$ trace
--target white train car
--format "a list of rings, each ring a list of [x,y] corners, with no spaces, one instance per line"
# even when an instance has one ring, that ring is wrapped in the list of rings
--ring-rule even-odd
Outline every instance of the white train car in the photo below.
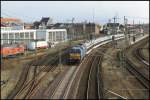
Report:
[[[34,41],[27,44],[27,49],[30,50],[35,50],[35,48],[40,49],[45,49],[49,47],[48,43],[46,42],[48,41],[38,41],[36,42]]]

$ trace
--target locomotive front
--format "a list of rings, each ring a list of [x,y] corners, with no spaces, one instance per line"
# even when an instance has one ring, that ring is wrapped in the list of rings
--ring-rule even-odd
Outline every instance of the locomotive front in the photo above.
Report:
[[[85,52],[86,52],[84,47],[80,45],[78,46],[76,46],[70,49],[68,54],[68,58],[67,62],[70,63],[78,63],[84,58],[85,54]]]

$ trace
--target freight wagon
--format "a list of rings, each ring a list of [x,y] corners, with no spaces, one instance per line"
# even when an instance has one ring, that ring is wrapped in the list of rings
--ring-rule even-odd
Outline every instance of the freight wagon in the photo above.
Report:
[[[44,49],[49,47],[49,43],[48,45],[47,41],[38,41],[36,42],[29,42],[27,45],[27,49],[30,50],[35,50],[35,48],[40,49]]]
[[[1,54],[2,58],[4,58],[18,55],[19,54],[24,54],[25,49],[24,45],[18,44],[9,44],[5,45],[2,45],[1,48]]]

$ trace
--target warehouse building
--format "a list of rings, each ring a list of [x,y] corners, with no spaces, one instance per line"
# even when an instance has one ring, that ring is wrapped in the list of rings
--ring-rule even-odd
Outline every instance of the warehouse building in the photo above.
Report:
[[[42,40],[53,43],[58,42],[63,42],[67,40],[67,33],[66,29],[48,29],[42,30],[38,29],[40,30],[13,30],[1,31],[1,44],[9,44],[18,43],[22,43],[26,44],[37,39],[40,40]]]

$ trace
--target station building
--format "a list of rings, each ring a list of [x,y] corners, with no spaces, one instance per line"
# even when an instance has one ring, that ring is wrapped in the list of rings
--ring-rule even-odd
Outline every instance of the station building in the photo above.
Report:
[[[6,44],[21,43],[22,43],[26,44],[30,42],[39,39],[37,40],[42,40],[52,43],[58,42],[62,42],[67,41],[67,33],[66,29],[41,29],[43,30],[37,29],[36,30],[34,29],[30,30],[2,30],[1,33],[1,45]]]

